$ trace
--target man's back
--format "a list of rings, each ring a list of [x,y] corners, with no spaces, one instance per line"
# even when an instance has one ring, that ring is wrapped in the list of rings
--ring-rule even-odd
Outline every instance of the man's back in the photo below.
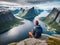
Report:
[[[31,37],[40,38],[43,31],[42,27],[39,25],[39,21],[37,19],[35,22],[35,26],[32,32],[29,32],[29,36]]]
[[[35,38],[37,38],[41,37],[41,34],[43,31],[40,25],[36,25],[33,30],[33,34]]]

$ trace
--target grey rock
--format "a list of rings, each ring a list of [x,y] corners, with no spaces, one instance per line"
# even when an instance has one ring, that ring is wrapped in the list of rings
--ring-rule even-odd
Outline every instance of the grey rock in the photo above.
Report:
[[[46,45],[48,44],[44,41],[39,40],[41,39],[29,38],[27,39],[26,39],[16,44],[19,45]]]
[[[47,45],[46,40],[50,39],[49,38],[48,35],[44,34],[42,34],[41,38],[38,39],[34,38],[28,38],[22,41],[17,43],[17,45]]]

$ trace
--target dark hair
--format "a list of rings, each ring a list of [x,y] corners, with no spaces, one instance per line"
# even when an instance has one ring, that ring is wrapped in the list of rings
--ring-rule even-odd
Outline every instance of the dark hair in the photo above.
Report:
[[[35,23],[37,26],[39,24],[38,20],[36,20]]]

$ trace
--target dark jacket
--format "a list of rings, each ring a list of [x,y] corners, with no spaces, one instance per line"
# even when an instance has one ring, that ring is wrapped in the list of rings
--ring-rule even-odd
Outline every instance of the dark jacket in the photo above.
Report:
[[[37,38],[41,37],[41,35],[43,31],[42,27],[40,25],[36,25],[33,30],[33,34],[35,38]]]

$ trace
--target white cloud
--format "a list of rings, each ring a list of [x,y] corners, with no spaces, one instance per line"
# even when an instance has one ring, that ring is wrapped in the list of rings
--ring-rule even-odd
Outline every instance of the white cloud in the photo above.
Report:
[[[39,4],[39,3],[54,2],[54,1],[57,1],[57,0],[0,0],[1,1],[15,2],[15,3],[19,3],[19,4]],[[59,1],[59,0],[58,0]]]
[[[48,2],[44,4],[39,4],[35,6],[38,7],[38,8],[46,10],[54,8],[54,7],[59,8],[60,8],[60,2]]]
[[[8,2],[4,1],[0,1],[0,6],[3,5],[7,5],[5,4],[12,6],[14,5],[16,7],[29,7],[29,8],[33,7],[33,6],[38,8],[41,9],[46,10],[54,8],[54,7],[59,8],[60,8],[60,2],[50,2],[38,4],[27,4],[25,5],[17,3]],[[20,2],[22,3],[23,1],[23,0]]]

